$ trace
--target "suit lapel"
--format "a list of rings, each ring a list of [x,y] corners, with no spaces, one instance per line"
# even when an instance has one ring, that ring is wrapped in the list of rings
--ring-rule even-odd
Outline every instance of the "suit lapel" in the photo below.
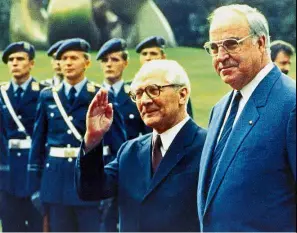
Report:
[[[183,127],[180,131],[176,136],[169,148],[167,152],[161,162],[158,169],[154,175],[151,181],[151,183],[146,196],[147,196],[160,184],[162,180],[166,178],[171,171],[178,163],[187,153],[187,147],[191,145],[195,136],[197,129],[195,126],[195,124],[191,118]],[[150,167],[151,165],[151,159],[150,160]],[[151,152],[149,156],[151,158]]]
[[[151,161],[152,141],[152,134],[149,136],[144,140],[139,143],[141,144],[140,147],[141,147],[138,153],[138,157],[140,165],[139,174],[140,172],[139,177],[143,177],[144,185],[144,190],[146,191],[148,188],[151,181]]]
[[[269,95],[271,89],[276,81],[280,76],[280,72],[275,67],[262,81],[255,90],[243,110],[234,128],[231,133],[229,138],[223,151],[220,159],[218,163],[217,170],[215,174],[212,182],[210,186],[209,191],[206,202],[205,209],[206,210],[214,197],[216,192],[221,184],[226,173],[236,155],[236,154],[244,140],[256,124],[260,116],[258,109],[265,106],[267,102]],[[210,157],[210,154],[207,155]],[[204,214],[207,212],[205,211]]]
[[[205,202],[206,204],[207,194],[205,188],[206,183],[208,180],[208,173],[213,152],[216,145],[217,138],[219,134],[222,125],[228,108],[231,100],[232,99],[232,95],[233,91],[226,96],[226,97],[220,105],[217,105],[217,110],[213,112],[213,114],[211,118],[211,127],[209,127],[206,140],[205,143],[202,154],[206,156],[201,157],[199,182],[198,187],[198,188],[200,195],[198,195],[198,201],[203,208],[202,208],[204,211]]]
[[[12,105],[15,110],[16,108],[16,104],[14,95],[14,91],[12,83],[11,82],[7,91],[7,94]]]

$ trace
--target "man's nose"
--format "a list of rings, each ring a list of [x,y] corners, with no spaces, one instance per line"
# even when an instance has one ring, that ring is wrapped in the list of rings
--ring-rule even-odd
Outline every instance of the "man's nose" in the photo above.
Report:
[[[223,61],[229,57],[229,54],[227,50],[222,46],[221,45],[218,49],[218,53],[216,57],[216,58],[219,62]]]

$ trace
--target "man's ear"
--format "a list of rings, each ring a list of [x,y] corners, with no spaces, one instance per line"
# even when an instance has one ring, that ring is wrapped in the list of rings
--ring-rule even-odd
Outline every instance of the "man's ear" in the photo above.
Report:
[[[179,90],[179,94],[180,98],[179,102],[181,105],[185,105],[186,104],[188,99],[189,91],[187,87],[183,87]]]

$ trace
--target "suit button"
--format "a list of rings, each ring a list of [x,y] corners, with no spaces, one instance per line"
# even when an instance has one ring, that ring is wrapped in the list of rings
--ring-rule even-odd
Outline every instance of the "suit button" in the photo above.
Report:
[[[18,115],[18,119],[22,119],[22,116],[20,115]]]
[[[72,134],[71,130],[68,130],[67,132],[69,135]]]
[[[21,155],[20,151],[19,153],[18,151],[17,156],[20,157]]]
[[[48,164],[47,162],[46,167],[49,168],[50,166],[49,162]]]
[[[130,114],[129,117],[130,119],[134,119],[135,118],[134,114]]]
[[[72,158],[68,158],[68,162],[72,162],[74,160]]]
[[[49,115],[53,118],[54,117],[54,113],[52,113]]]

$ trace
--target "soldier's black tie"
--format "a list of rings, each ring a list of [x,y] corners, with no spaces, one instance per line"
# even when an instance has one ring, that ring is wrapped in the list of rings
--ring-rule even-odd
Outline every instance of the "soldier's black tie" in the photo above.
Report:
[[[209,180],[207,190],[207,192],[209,188],[214,176],[220,158],[223,150],[224,150],[226,143],[229,137],[233,127],[234,121],[236,117],[238,111],[239,103],[242,97],[241,93],[238,90],[232,102],[230,113],[226,122],[220,138],[215,149],[212,157],[211,164],[209,172]]]
[[[15,96],[16,109],[18,113],[19,110],[22,97],[22,93],[25,91],[21,88],[23,87],[18,87],[17,91],[16,89],[14,96]]]
[[[155,173],[162,159],[162,155],[161,150],[162,143],[160,135],[157,135],[153,144],[152,159],[152,167],[153,173]]]
[[[73,86],[70,90],[69,94],[68,95],[69,104],[72,106],[75,101],[76,95],[75,97],[76,91],[76,90]]]

